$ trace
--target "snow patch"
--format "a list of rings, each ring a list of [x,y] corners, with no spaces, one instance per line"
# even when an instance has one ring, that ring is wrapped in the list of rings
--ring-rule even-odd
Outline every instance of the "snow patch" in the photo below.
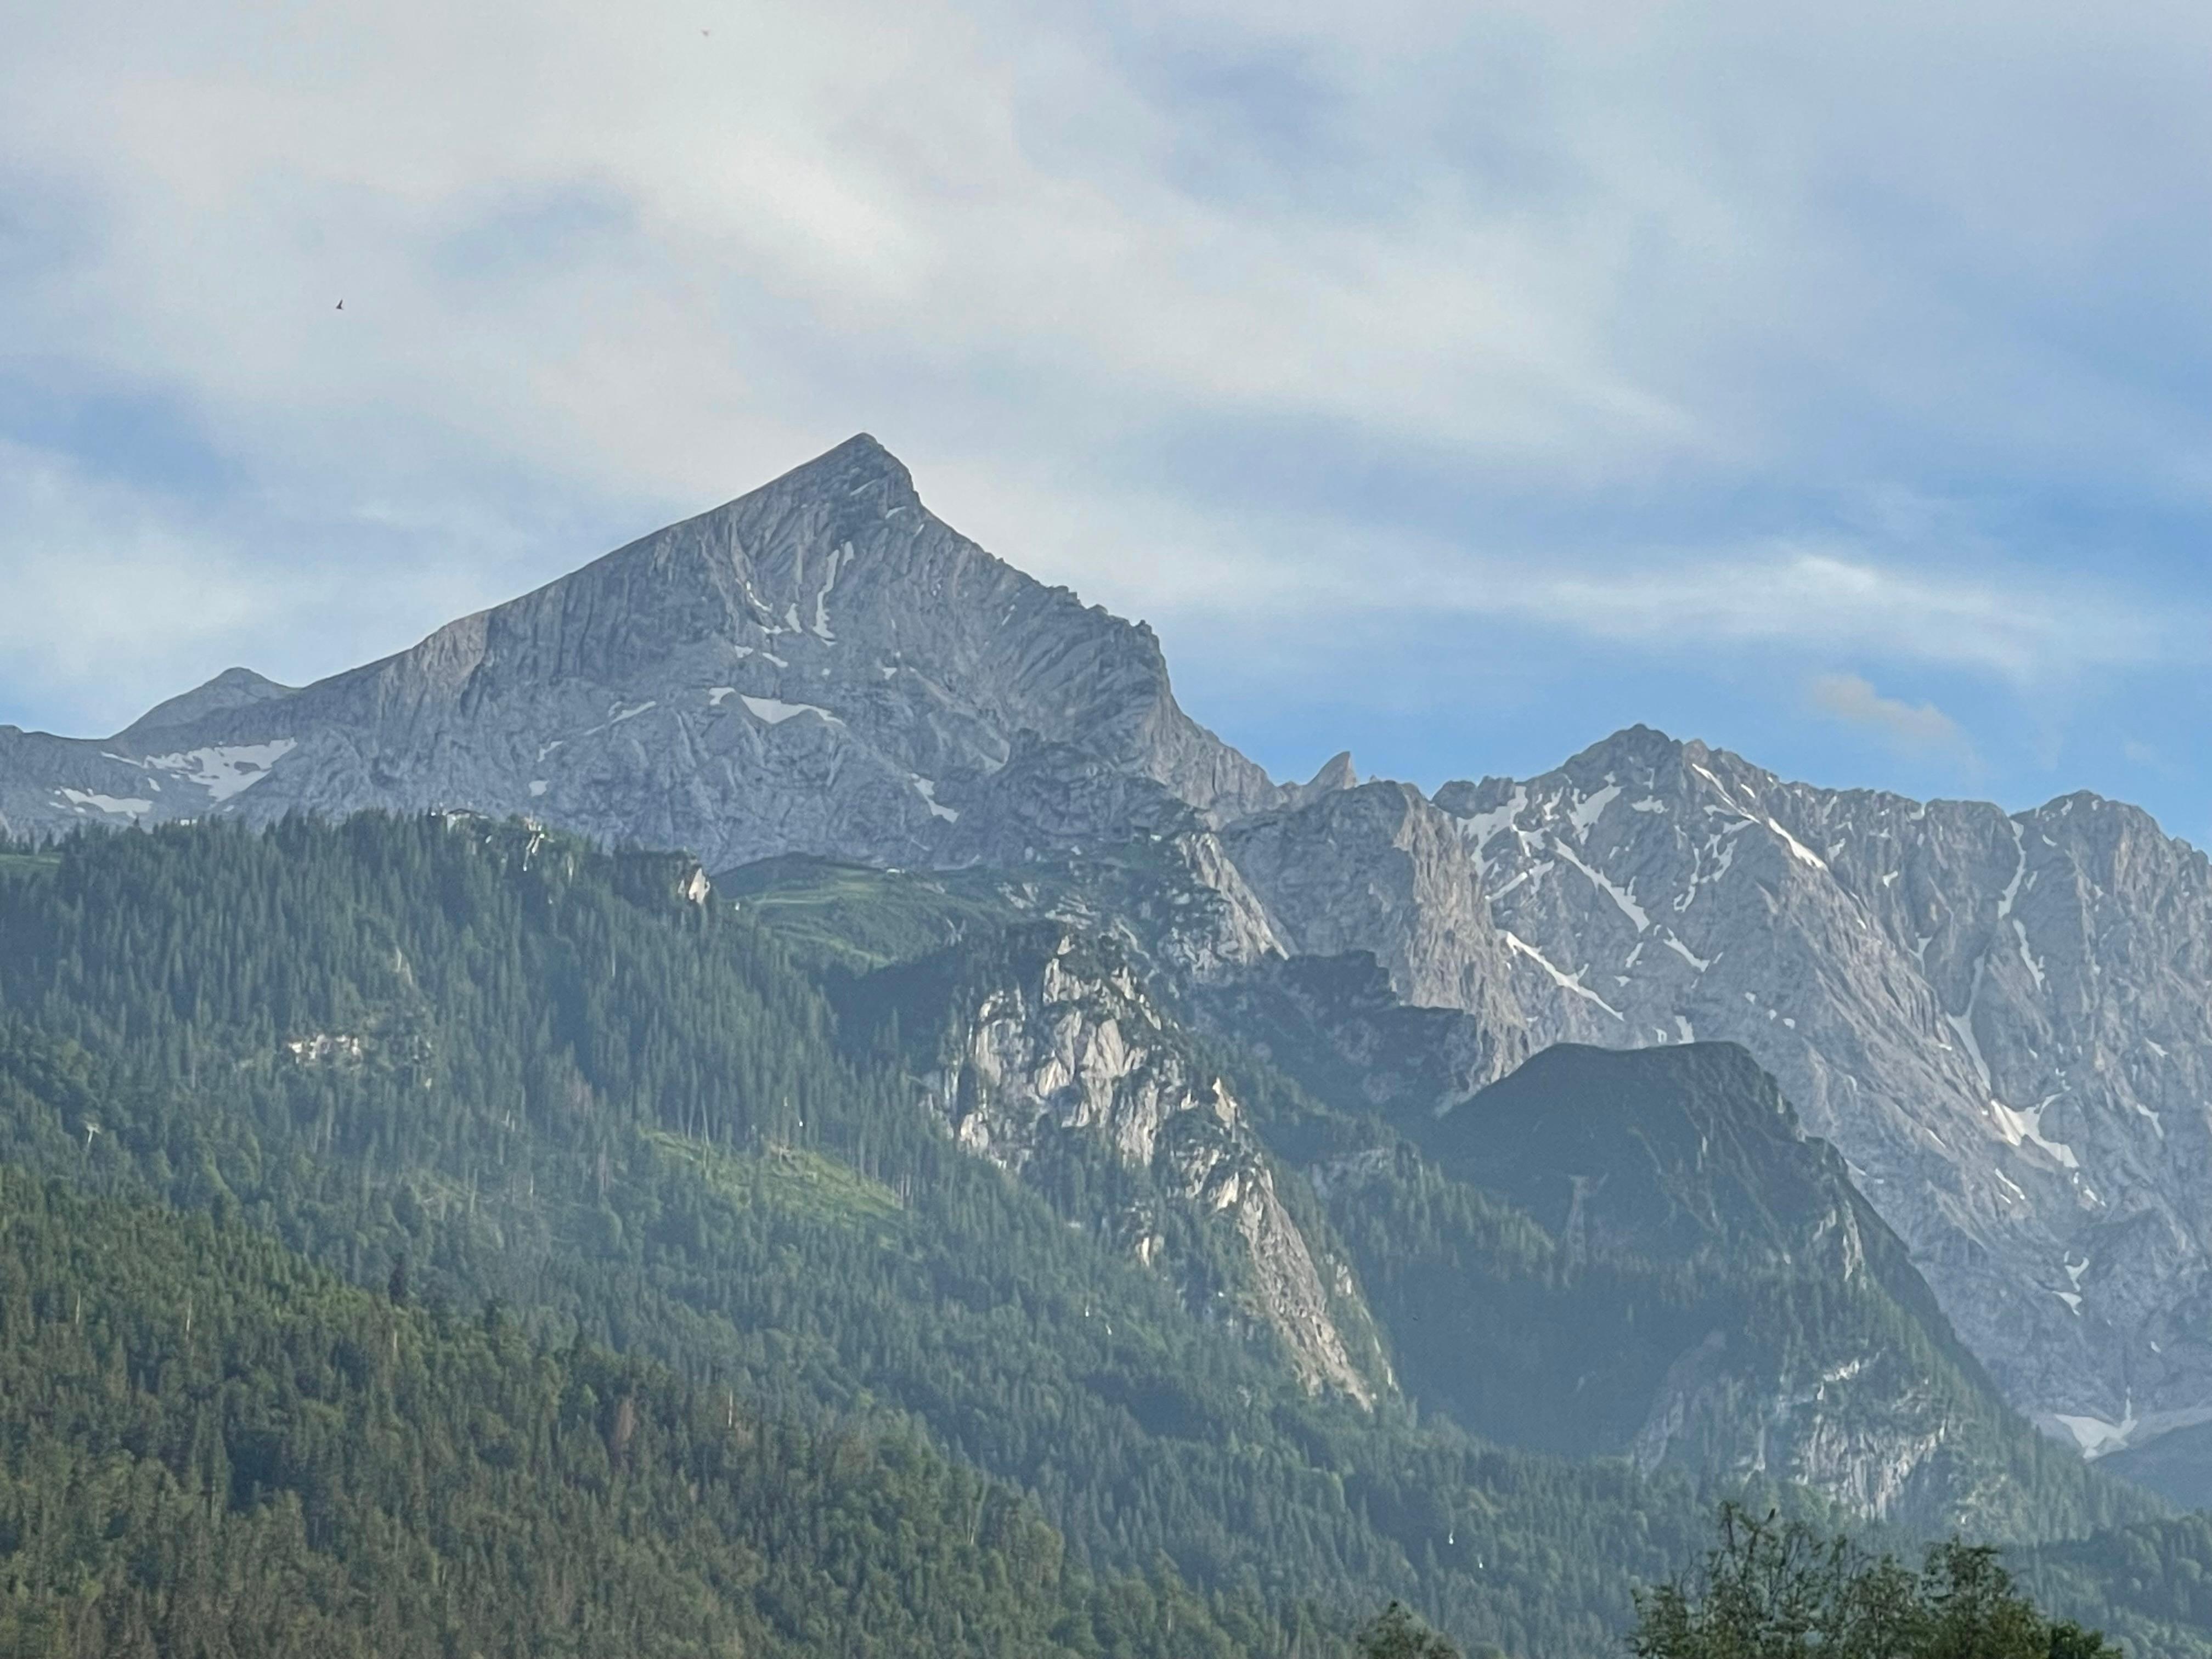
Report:
[[[2130,1401],[2121,1423],[2116,1425],[2094,1416],[2054,1413],[2054,1419],[2073,1435],[2084,1459],[2091,1460],[2125,1448],[2138,1425]]]
[[[959,816],[957,810],[939,804],[935,798],[935,781],[912,775],[911,781],[933,816],[949,822],[957,822]]]
[[[1571,809],[1567,816],[1577,831],[1578,838],[1586,837],[1588,830],[1597,822],[1612,802],[1622,793],[1621,786],[1609,781],[1606,786],[1595,792]]]
[[[544,796],[549,787],[547,780],[532,780],[528,785],[528,793],[533,798]]]
[[[1580,973],[1571,975],[1563,972],[1537,949],[1507,929],[1503,936],[1510,949],[1528,957],[1549,976],[1559,988],[1589,1000],[1618,1020],[1625,1017],[1595,992],[1581,983]]]
[[[2023,830],[2016,821],[2008,820],[2016,850],[2016,866],[2008,884],[2000,896],[1998,913],[2000,921],[2008,917],[2020,891],[2027,867]]]
[[[1554,848],[1559,857],[1583,873],[1597,887],[1605,893],[1641,933],[1650,927],[1650,918],[1628,890],[1624,889],[1581,860],[1563,840],[1554,839]]]
[[[1770,816],[1765,819],[1765,825],[1783,840],[1794,857],[1814,868],[1826,872],[1829,866],[1822,858],[1796,838],[1775,819]]]
[[[155,804],[149,799],[133,798],[116,798],[96,793],[62,787],[56,792],[80,811],[90,808],[108,815],[126,817],[135,822],[138,817],[153,811]]]
[[[831,725],[843,726],[842,720],[827,709],[811,704],[787,702],[775,698],[741,696],[739,700],[754,716],[767,724],[774,726],[800,714],[813,714]]]
[[[147,765],[185,775],[186,780],[205,789],[212,800],[221,802],[234,796],[266,778],[275,763],[297,746],[296,739],[284,738],[252,745],[213,746],[176,754],[148,757]]]
[[[1525,883],[1530,885],[1532,891],[1540,884],[1542,878],[1556,866],[1553,860],[1542,860],[1522,870],[1491,896],[1495,899],[1501,898]]]
[[[633,707],[626,707],[618,702],[611,706],[609,725],[618,724],[642,714],[658,706],[655,700],[648,700]]]
[[[736,695],[736,688],[729,686],[716,686],[706,689],[711,707],[719,708],[728,697]]]
[[[1701,973],[1711,968],[1711,961],[1698,956],[1687,945],[1670,933],[1662,942],[1686,961]]]
[[[836,637],[828,620],[826,607],[828,598],[836,584],[841,572],[854,558],[854,549],[848,540],[831,554],[823,586],[816,596],[811,632],[824,643],[835,644]]]
[[[2066,1169],[2078,1170],[2079,1160],[2070,1146],[2048,1139],[2040,1133],[2040,1122],[2044,1111],[2059,1096],[2049,1096],[2036,1107],[2026,1111],[2016,1110],[1993,1098],[1988,1103],[2007,1143],[2017,1146],[2026,1142],[2039,1146]]]
[[[1488,874],[1482,850],[1500,831],[1511,827],[1528,803],[1526,786],[1516,784],[1510,799],[1492,810],[1456,820],[1457,830],[1463,844],[1469,849],[1480,870]]]

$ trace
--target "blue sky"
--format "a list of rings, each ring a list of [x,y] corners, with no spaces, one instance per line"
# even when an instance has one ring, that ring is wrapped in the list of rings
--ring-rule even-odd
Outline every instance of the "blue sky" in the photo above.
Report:
[[[1188,707],[1281,775],[1350,747],[1364,769],[1419,780],[1540,769],[1638,720],[1817,781],[2032,803],[2082,787],[2144,803],[2174,832],[2212,843],[2212,789],[2201,761],[2212,594],[2212,11],[2149,3],[2099,17],[2059,4],[570,4],[33,3],[0,64],[0,721],[95,733],[236,661],[298,682],[382,653],[869,429],[907,459],[933,507],[999,554],[1159,629]]]

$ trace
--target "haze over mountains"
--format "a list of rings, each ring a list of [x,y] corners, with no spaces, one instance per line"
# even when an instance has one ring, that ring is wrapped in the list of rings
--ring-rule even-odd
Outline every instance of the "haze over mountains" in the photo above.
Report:
[[[1084,900],[1213,1018],[1296,1024],[1392,1108],[1433,1121],[1553,1042],[1627,1048],[1729,1040],[1750,1052],[1900,1239],[1967,1347],[2021,1411],[2092,1455],[2212,1419],[2212,870],[2136,809],[2081,795],[2029,812],[1790,785],[1734,757],[1639,728],[1616,735],[1541,777],[1416,788],[1358,780],[1346,759],[1304,784],[1278,784],[1180,709],[1153,635],[1023,575],[931,516],[896,459],[862,436],[734,502],[646,538],[520,599],[448,625],[409,651],[295,690],[234,669],[101,741],[0,729],[0,829],[16,837],[195,819],[454,808],[531,817],[607,842],[690,850],[714,872],[793,854],[899,868],[1024,868],[1136,844],[1160,861]],[[1293,1295],[1310,1365],[1355,1395],[1380,1381],[1272,1192],[1245,1205]],[[975,1134],[1001,1150],[1031,1129],[982,1114]],[[1188,1117],[1204,1079],[1184,1075],[1173,1117]],[[1049,1055],[1026,1052],[1006,1069],[1031,1076]]]

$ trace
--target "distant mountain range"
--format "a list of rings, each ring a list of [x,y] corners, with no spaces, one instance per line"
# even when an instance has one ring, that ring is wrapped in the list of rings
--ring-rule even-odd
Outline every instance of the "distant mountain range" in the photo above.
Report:
[[[2212,870],[2139,810],[2081,794],[2028,812],[1789,784],[1730,755],[1637,727],[1536,778],[1413,787],[1360,781],[1343,757],[1307,784],[1279,784],[1181,710],[1153,635],[1021,574],[931,515],[900,463],[864,435],[729,505],[649,536],[524,598],[448,625],[409,651],[295,690],[235,668],[100,741],[0,728],[0,829],[20,839],[194,819],[449,809],[531,818],[609,843],[690,850],[714,873],[795,855],[890,869],[992,872],[984,899],[1108,936],[1219,1040],[1256,1042],[1310,1090],[1364,1103],[1478,1188],[1474,1142],[1445,1157],[1427,1137],[1549,1045],[1740,1044],[1842,1161],[1850,1185],[1896,1236],[1972,1357],[2020,1410],[2081,1451],[2155,1463],[2160,1437],[2212,1419]],[[1251,1247],[1278,1272],[1282,1332],[1312,1376],[1357,1396],[1389,1385],[1362,1314],[1334,1304],[1328,1261],[1232,1132],[1189,1177],[1194,1195],[1233,1181]],[[1036,1158],[1032,1116],[978,1104],[961,1131],[1012,1168]],[[1033,1077],[1054,1041],[1042,1027],[969,1054]],[[1194,1051],[1182,1056],[1155,1134],[1211,1100]],[[1034,1012],[1049,978],[1042,959],[1017,973]],[[1316,1146],[1310,1165],[1379,1149]]]

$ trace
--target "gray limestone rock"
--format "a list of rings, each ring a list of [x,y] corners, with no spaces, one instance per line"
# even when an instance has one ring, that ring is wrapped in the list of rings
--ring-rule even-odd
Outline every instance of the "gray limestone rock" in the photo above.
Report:
[[[1398,998],[1413,1006],[1455,1009],[1471,1014],[1487,1035],[1490,1053],[1477,1083],[1504,1073],[1528,1052],[1510,960],[1488,915],[1480,873],[1450,818],[1407,784],[1376,782],[1324,791],[1297,806],[1232,824],[1222,836],[1223,848],[1264,908],[1274,933],[1291,955],[1322,957],[1366,951],[1383,968]]]
[[[1538,779],[1449,785],[1437,796],[1480,866],[1534,1038],[1630,1046],[1711,1038],[1739,1042],[1778,1079],[1810,1129],[1843,1150],[1863,1190],[1907,1244],[1957,1328],[2020,1407],[2094,1454],[2212,1416],[2212,868],[2136,810],[2079,795],[2010,817],[1996,806],[1790,785],[1729,755],[1637,727]]]
[[[1330,1279],[1348,1278],[1342,1263],[1321,1261],[1279,1195],[1272,1164],[1223,1081],[1195,1072],[1190,1058],[1130,967],[1069,932],[1060,932],[1052,948],[1016,956],[1014,968],[955,1013],[952,1061],[928,1080],[958,1145],[1018,1176],[1052,1158],[1068,1136],[1102,1147],[1127,1168],[1152,1171],[1178,1200],[1232,1227],[1240,1240],[1253,1310],[1277,1333],[1305,1385],[1373,1404],[1370,1369],[1388,1379],[1388,1368],[1370,1332],[1364,1369],[1339,1321]],[[1162,1237],[1139,1215],[1121,1218],[1139,1259],[1161,1267]]]
[[[1447,785],[1432,804],[1408,785],[1358,782],[1347,755],[1285,788],[1179,709],[1152,634],[1021,574],[932,516],[899,462],[864,435],[727,505],[647,537],[532,593],[445,627],[408,651],[295,690],[235,668],[101,740],[0,728],[0,833],[30,836],[202,817],[450,808],[530,817],[609,842],[690,849],[714,871],[789,852],[895,866],[1004,866],[1130,846],[1111,907],[1150,960],[1195,987],[1233,981],[1368,1078],[1370,1098],[1437,1085],[1455,1098],[1563,1038],[1621,1047],[1725,1037],[1751,1048],[1905,1240],[1964,1337],[2024,1408],[2095,1452],[2212,1418],[2212,871],[2138,811],[2082,795],[2009,817],[1996,806],[1792,786],[1731,756],[1637,728],[1536,779]],[[1281,961],[1363,957],[1384,976],[1340,1006]],[[1436,1051],[1401,1053],[1410,1031]]]
[[[264,822],[289,812],[449,807],[531,816],[607,841],[690,848],[716,869],[794,850],[897,865],[1008,854],[1025,836],[1059,844],[1115,835],[1176,813],[1212,823],[1275,805],[1283,796],[1259,769],[1194,723],[1176,704],[1155,636],[997,561],[927,512],[899,462],[864,435],[732,503],[649,536],[526,597],[448,625],[407,652],[291,692],[237,670],[159,708],[113,739],[78,741],[0,727],[0,817],[18,835],[231,813]]]

